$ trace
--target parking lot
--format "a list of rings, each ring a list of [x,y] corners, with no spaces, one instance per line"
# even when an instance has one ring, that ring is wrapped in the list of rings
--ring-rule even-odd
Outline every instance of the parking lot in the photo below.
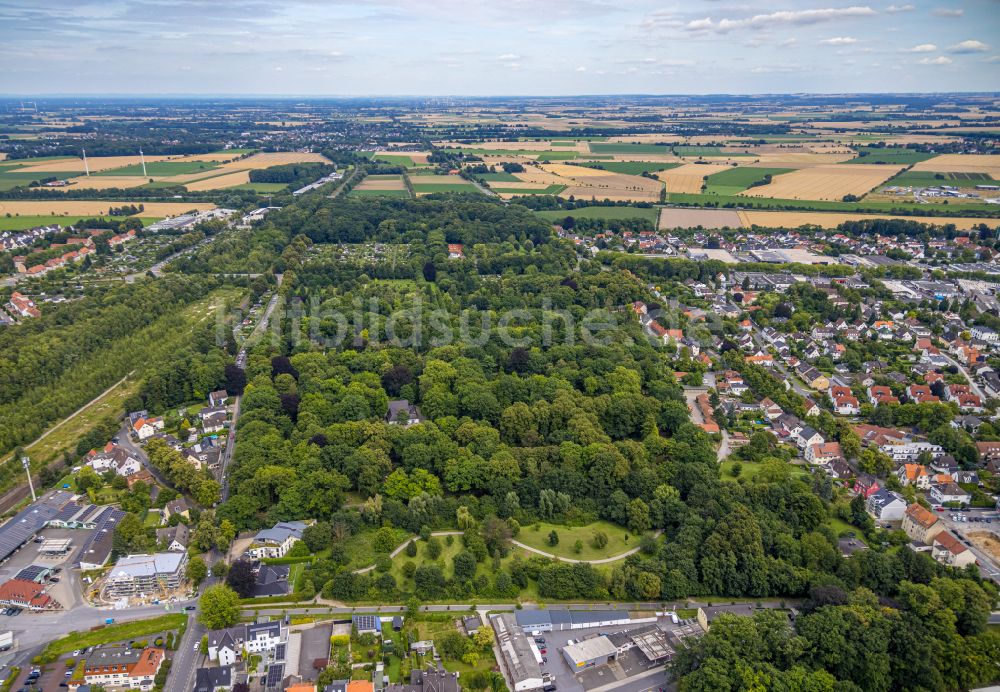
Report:
[[[0,583],[12,578],[22,569],[31,565],[37,565],[53,569],[59,568],[59,572],[53,575],[59,582],[48,582],[48,594],[68,610],[82,602],[82,596],[77,585],[77,574],[71,569],[74,562],[74,557],[90,531],[67,529],[44,529],[38,536],[44,539],[67,539],[72,541],[72,546],[65,555],[47,555],[39,553],[40,543],[30,542],[25,545],[0,566]]]
[[[547,660],[541,667],[543,672],[551,675],[559,692],[589,692],[614,684],[613,690],[627,692],[642,692],[646,690],[668,689],[668,677],[662,662],[649,663],[640,651],[634,649],[627,652],[612,664],[593,667],[579,672],[571,670],[561,651],[569,640],[579,641],[595,634],[619,631],[624,627],[601,627],[583,629],[542,632],[539,637],[545,639],[544,656]],[[674,626],[669,618],[659,618],[658,625],[668,632]],[[654,674],[642,675],[651,671],[659,671]],[[642,676],[637,679],[630,679],[636,676]]]

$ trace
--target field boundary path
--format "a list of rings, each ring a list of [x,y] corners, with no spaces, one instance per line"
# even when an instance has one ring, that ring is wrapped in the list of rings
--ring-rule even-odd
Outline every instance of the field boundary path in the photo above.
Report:
[[[637,553],[640,549],[639,545],[622,553],[605,558],[595,559],[578,559],[559,556],[528,545],[512,539],[512,544],[525,550],[548,558],[570,563],[585,563],[593,565],[604,564],[618,561]],[[652,534],[654,538],[658,538],[662,534],[662,530],[657,530]]]
[[[416,535],[411,535],[389,554],[390,559],[397,557],[406,547],[412,541],[421,538]],[[463,531],[440,531],[431,533],[431,536],[437,537],[452,536],[459,536],[463,535]],[[353,570],[354,573],[359,574],[367,573],[375,569],[376,565],[373,564],[366,567]]]

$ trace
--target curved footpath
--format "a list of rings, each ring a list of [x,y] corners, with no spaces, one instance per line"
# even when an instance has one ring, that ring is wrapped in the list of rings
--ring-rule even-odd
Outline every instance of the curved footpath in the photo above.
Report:
[[[638,545],[631,549],[617,555],[605,558],[589,560],[564,557],[547,552],[512,539],[510,543],[529,552],[548,558],[570,563],[588,563],[594,565],[605,564],[618,561],[637,553],[641,549]],[[402,552],[411,541],[419,539],[419,536],[413,535],[405,540],[389,554],[389,558],[395,558]],[[435,537],[452,536],[461,536],[463,531],[440,531],[430,534]],[[375,563],[366,567],[353,570],[357,575],[367,573],[375,569]],[[661,529],[653,533],[653,537],[658,538],[662,533]]]

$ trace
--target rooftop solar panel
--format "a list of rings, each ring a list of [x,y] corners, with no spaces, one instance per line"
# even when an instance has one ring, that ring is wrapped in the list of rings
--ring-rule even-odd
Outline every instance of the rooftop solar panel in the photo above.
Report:
[[[266,684],[266,688],[275,688],[279,687],[284,676],[284,664],[273,664],[269,666],[267,673]]]
[[[278,661],[284,661],[286,657],[286,643],[278,643],[275,648],[275,659]]]

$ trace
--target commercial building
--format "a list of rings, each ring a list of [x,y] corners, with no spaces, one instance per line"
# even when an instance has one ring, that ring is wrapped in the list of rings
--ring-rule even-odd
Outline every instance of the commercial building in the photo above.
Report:
[[[634,619],[627,610],[602,610],[582,611],[559,609],[547,609],[545,610],[522,610],[516,612],[516,624],[524,632],[540,632],[569,630],[596,627],[611,627],[650,622],[655,622],[655,618]]]
[[[940,520],[935,514],[915,502],[906,509],[902,522],[902,529],[912,541],[930,545],[934,536],[941,531]]]
[[[578,670],[599,665],[604,665],[613,661],[618,656],[618,649],[607,636],[597,636],[574,643],[564,647],[561,651],[571,670]]]
[[[501,653],[501,663],[508,684],[514,692],[519,692],[541,688],[546,683],[541,670],[541,658],[533,642],[525,636],[523,628],[517,623],[514,614],[508,613],[490,615],[490,620],[496,634],[496,641]],[[519,615],[526,611],[518,611]]]
[[[112,596],[119,597],[140,594],[154,594],[178,588],[184,579],[184,569],[187,562],[187,553],[167,552],[164,553],[129,555],[121,558],[112,569],[108,577],[108,586]]]

